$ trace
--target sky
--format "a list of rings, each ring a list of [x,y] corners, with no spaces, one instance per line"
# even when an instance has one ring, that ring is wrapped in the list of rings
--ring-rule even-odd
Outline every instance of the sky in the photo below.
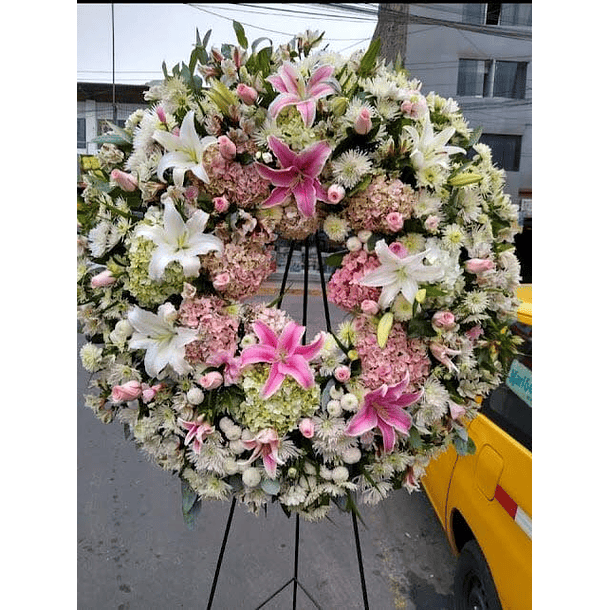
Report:
[[[377,22],[376,5],[367,3],[354,5],[359,10],[351,12],[329,6],[310,3],[242,4],[209,4],[114,4],[114,67],[116,83],[143,84],[151,80],[162,78],[161,66],[164,60],[169,70],[178,62],[187,62],[195,42],[197,28],[202,38],[209,29],[213,30],[207,48],[225,43],[237,43],[232,21],[238,21],[243,25],[249,44],[261,37],[271,38],[274,47],[287,42],[295,35],[309,29],[326,33],[324,39],[333,51],[349,53],[368,46]],[[77,81],[82,82],[112,82],[112,4],[77,4]],[[363,10],[371,11],[368,15]]]

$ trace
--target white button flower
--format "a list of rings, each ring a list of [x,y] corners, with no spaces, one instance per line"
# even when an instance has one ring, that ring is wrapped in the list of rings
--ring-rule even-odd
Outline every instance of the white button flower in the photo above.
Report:
[[[149,267],[149,276],[155,280],[161,279],[167,265],[173,261],[178,261],[182,266],[186,277],[192,277],[198,274],[200,266],[198,255],[214,251],[223,252],[223,242],[215,236],[203,232],[210,215],[201,210],[197,210],[185,223],[170,198],[166,197],[164,202],[165,208],[163,226],[157,225],[153,226],[142,224],[135,231],[135,236],[142,236],[153,241],[157,246],[153,252]]]
[[[435,265],[425,265],[423,261],[430,252],[426,251],[413,255],[408,255],[406,249],[395,249],[396,253],[391,250],[383,239],[376,243],[375,250],[382,265],[364,275],[359,281],[362,286],[383,287],[379,300],[379,306],[384,309],[390,306],[400,292],[412,304],[419,287],[418,282],[434,282],[442,279],[444,272],[443,267]]]
[[[209,182],[208,176],[203,166],[203,155],[208,146],[216,142],[216,138],[212,136],[207,136],[201,139],[196,131],[194,123],[194,111],[189,111],[184,118],[178,135],[159,130],[154,132],[153,138],[163,146],[168,152],[164,154],[160,160],[157,170],[157,177],[164,182],[163,174],[166,169],[173,167],[173,175],[174,185],[183,186],[185,172],[189,170],[198,178],[204,182]]]
[[[197,338],[198,330],[174,326],[176,311],[172,303],[165,303],[158,308],[158,315],[135,306],[128,314],[128,321],[135,330],[129,342],[129,348],[134,349],[145,349],[146,353],[144,363],[147,374],[152,377],[157,377],[166,365],[170,365],[179,376],[188,373],[192,368],[185,359],[185,345],[191,342]]]

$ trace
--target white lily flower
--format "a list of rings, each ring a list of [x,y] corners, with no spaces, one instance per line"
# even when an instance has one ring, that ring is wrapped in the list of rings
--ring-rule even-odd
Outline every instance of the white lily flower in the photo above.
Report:
[[[145,349],[146,353],[144,363],[147,374],[152,377],[156,377],[169,364],[179,376],[188,373],[192,368],[185,359],[185,345],[196,339],[198,334],[198,330],[174,326],[175,315],[176,311],[172,303],[165,303],[158,308],[158,314],[144,310],[136,306],[128,312],[128,321],[135,330],[129,341],[130,349]]]
[[[201,210],[197,210],[185,223],[170,198],[166,197],[164,203],[165,209],[163,226],[141,224],[135,231],[135,236],[143,236],[153,241],[157,246],[153,252],[149,267],[149,276],[155,280],[161,279],[167,265],[173,261],[178,261],[182,266],[186,277],[196,276],[199,272],[200,262],[198,255],[214,251],[223,252],[223,242],[217,237],[203,232],[210,215]]]
[[[400,293],[412,304],[419,289],[419,282],[434,282],[442,279],[444,272],[443,267],[438,265],[426,265],[422,263],[429,253],[428,250],[417,254],[400,256],[392,252],[384,240],[376,242],[375,250],[382,265],[364,275],[359,281],[360,285],[374,287],[383,287],[379,300],[379,306],[384,309],[390,306],[396,297]]]
[[[156,130],[152,137],[164,147],[168,152],[164,154],[160,160],[157,170],[157,177],[164,182],[163,174],[166,169],[173,167],[173,175],[174,185],[183,186],[185,172],[189,170],[198,178],[204,182],[210,182],[202,163],[204,151],[212,144],[218,140],[212,136],[207,136],[201,139],[195,130],[194,119],[194,111],[189,111],[184,118],[178,136],[166,131]]]
[[[413,143],[413,149],[410,156],[414,169],[418,172],[422,172],[430,166],[439,165],[445,168],[449,167],[449,156],[454,154],[461,153],[466,154],[465,150],[459,147],[446,145],[456,131],[454,127],[448,127],[435,135],[432,124],[428,114],[422,123],[422,131],[420,134],[414,126],[404,126],[403,128],[409,135]]]

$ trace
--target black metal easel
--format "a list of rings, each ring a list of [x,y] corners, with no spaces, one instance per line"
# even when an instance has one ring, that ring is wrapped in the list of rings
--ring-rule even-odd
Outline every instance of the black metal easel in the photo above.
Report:
[[[299,586],[317,609],[322,610],[320,606],[298,580],[299,541],[300,535],[300,516],[296,514],[295,532],[294,565],[293,577],[254,609],[258,610],[264,606],[292,583],[293,587],[293,596],[292,609],[296,610],[297,592]],[[233,519],[236,502],[235,496],[232,501],[216,566],[215,573],[208,601],[207,610],[211,610],[229,533]],[[369,610],[368,600],[356,512],[352,509],[352,520],[360,577],[364,610]],[[326,291],[319,235],[315,233],[315,239],[327,331],[331,332],[331,323]],[[310,236],[304,242],[304,271],[302,325],[306,327],[307,321],[307,312],[309,269],[309,258]],[[277,306],[281,307],[286,287],[289,269],[296,241],[292,239],[287,259],[281,285],[279,298]],[[306,330],[301,341],[306,343]]]

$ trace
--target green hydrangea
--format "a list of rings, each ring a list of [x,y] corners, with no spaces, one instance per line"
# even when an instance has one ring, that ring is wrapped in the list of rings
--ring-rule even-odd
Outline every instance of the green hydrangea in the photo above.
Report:
[[[245,399],[235,410],[234,416],[240,423],[248,428],[254,433],[269,427],[274,428],[280,437],[290,431],[296,428],[300,419],[306,417],[313,417],[320,404],[320,387],[316,384],[310,389],[304,389],[290,376],[286,377],[277,392],[270,397],[265,399],[261,398],[261,390],[267,381],[270,366],[265,364],[256,364],[244,373],[243,384]]]
[[[143,307],[154,307],[165,302],[170,295],[180,293],[185,279],[182,267],[178,261],[173,261],[168,264],[161,281],[150,279],[148,271],[149,265],[155,245],[152,241],[142,237],[138,237],[133,241],[128,253],[130,263],[127,269],[128,277],[125,284],[126,289],[134,296]]]

